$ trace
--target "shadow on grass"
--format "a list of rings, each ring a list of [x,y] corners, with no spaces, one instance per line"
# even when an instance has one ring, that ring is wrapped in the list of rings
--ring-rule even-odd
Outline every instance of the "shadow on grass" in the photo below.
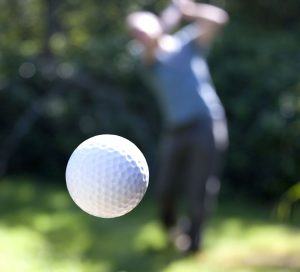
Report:
[[[243,271],[232,269],[238,267],[250,267],[248,271],[280,271],[283,266],[290,269],[284,271],[299,271],[300,264],[294,261],[293,251],[300,250],[300,247],[292,247],[286,250],[286,240],[300,244],[299,230],[295,228],[297,240],[293,240],[295,236],[286,236],[288,232],[293,232],[293,228],[280,224],[270,217],[270,211],[268,207],[249,206],[245,204],[231,202],[221,203],[218,213],[211,221],[207,229],[205,239],[206,252],[193,257],[183,258],[173,249],[168,247],[166,237],[156,220],[154,205],[148,195],[135,210],[125,216],[113,219],[101,219],[85,214],[72,202],[64,185],[59,186],[37,180],[33,181],[29,179],[7,179],[0,181],[0,214],[1,218],[0,227],[0,271],[11,271],[103,271],[107,272],[124,271],[167,271],[200,271],[219,271],[219,267],[229,266],[228,271]],[[274,262],[270,261],[274,256],[278,256]],[[276,229],[272,226],[276,223]]]

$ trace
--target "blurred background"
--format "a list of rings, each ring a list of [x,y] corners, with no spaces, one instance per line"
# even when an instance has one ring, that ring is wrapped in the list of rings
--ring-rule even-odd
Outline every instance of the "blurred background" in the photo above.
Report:
[[[159,12],[168,4],[166,0],[106,0],[0,0],[0,238],[0,271],[7,271],[202,271],[300,271],[300,184],[300,51],[300,1],[263,0],[241,1],[227,0],[205,1],[226,8],[232,20],[212,49],[209,60],[214,83],[226,109],[230,135],[230,143],[218,209],[208,225],[205,238],[205,251],[194,256],[183,257],[167,246],[166,238],[157,220],[153,200],[158,142],[161,131],[161,117],[154,96],[138,77],[134,69],[135,64],[129,53],[128,46],[129,38],[125,28],[124,19],[129,12],[140,9]],[[134,211],[123,218],[108,220],[94,218],[81,212],[71,201],[65,186],[64,172],[68,158],[77,145],[89,137],[102,133],[118,134],[131,140],[143,151],[151,170],[150,186],[146,197]]]

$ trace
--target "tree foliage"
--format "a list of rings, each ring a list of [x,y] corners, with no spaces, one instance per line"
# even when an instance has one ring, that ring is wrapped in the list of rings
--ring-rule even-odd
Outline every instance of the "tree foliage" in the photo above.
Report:
[[[139,80],[134,71],[134,63],[127,50],[128,37],[124,23],[125,16],[131,11],[144,8],[158,13],[168,1],[139,0],[105,1],[88,0],[84,1],[72,0],[0,0],[0,124],[0,161],[8,160],[8,172],[25,171],[47,175],[62,176],[67,158],[76,145],[86,138],[101,133],[118,133],[136,142],[154,167],[160,127],[160,116],[156,102],[149,89]],[[224,187],[261,196],[276,196],[299,179],[300,140],[300,83],[298,74],[300,63],[299,48],[300,44],[298,14],[300,7],[298,1],[240,1],[213,1],[225,5],[231,16],[231,22],[214,48],[209,60],[215,84],[227,111],[231,143],[226,166]]]

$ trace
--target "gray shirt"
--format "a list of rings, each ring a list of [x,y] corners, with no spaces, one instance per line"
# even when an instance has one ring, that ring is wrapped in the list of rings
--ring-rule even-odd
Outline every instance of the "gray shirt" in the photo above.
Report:
[[[207,50],[199,46],[195,39],[199,35],[197,26],[193,25],[189,25],[173,35],[171,45],[171,50],[157,50],[155,63],[149,67],[145,67],[144,74],[146,78],[154,88],[157,97],[162,109],[166,127],[173,128],[183,126],[197,119],[223,119],[225,114],[221,103],[214,89],[206,59]]]

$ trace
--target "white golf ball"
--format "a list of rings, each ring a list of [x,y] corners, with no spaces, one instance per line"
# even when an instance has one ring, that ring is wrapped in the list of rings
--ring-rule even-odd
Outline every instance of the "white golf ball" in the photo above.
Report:
[[[88,139],[80,144],[73,152],[68,162],[66,170],[66,181],[68,190],[74,202],[84,211],[94,216],[105,218],[111,218],[121,216],[127,213],[137,206],[143,197],[148,186],[149,176],[149,172],[147,163],[141,151],[130,141],[120,136],[104,134],[96,136]]]

